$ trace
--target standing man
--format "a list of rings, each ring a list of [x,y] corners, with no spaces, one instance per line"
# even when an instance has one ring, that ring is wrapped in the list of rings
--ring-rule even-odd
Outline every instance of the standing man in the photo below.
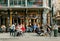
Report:
[[[13,34],[11,35],[15,35],[15,24],[11,24],[13,25],[10,27],[10,35]]]
[[[58,33],[58,27],[55,23],[54,28],[54,36],[57,37]]]

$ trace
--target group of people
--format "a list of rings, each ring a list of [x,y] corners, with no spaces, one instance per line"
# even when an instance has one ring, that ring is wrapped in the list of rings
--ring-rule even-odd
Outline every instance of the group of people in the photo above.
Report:
[[[26,26],[27,29],[26,30],[27,32],[31,31],[29,32],[34,32],[38,34],[39,35],[47,35],[47,34],[51,35],[51,33],[52,29],[50,25],[46,24],[48,25],[43,25],[42,23],[42,25],[34,23],[32,26],[31,24]]]
[[[26,26],[27,27],[26,31],[34,32],[38,34],[39,35],[47,36],[51,36],[52,35],[52,31],[54,31],[54,35],[57,34],[55,32],[57,32],[53,30],[57,30],[58,33],[58,26],[55,24],[51,26],[48,24],[44,25],[43,23],[42,25],[34,23],[32,26],[31,24]]]
[[[50,35],[51,36],[52,31],[55,30],[54,34],[55,32],[55,35],[57,31],[58,33],[58,26],[56,24],[51,26],[47,24],[46,25],[42,24],[42,25],[34,23],[32,26],[31,23],[30,23],[26,25],[22,23],[20,24],[12,24],[9,28],[10,35],[17,36],[18,36],[25,32],[34,32],[38,34],[39,35],[46,35],[44,36]],[[4,25],[2,25],[0,31],[2,29],[3,32],[7,31],[6,30],[6,26]],[[59,30],[59,32],[60,32],[60,31]]]
[[[25,32],[25,28],[24,24],[12,24],[12,26],[10,28],[10,35],[18,36]]]

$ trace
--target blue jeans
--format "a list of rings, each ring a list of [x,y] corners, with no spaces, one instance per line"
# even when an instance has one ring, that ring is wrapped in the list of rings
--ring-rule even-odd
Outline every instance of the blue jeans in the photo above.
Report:
[[[31,27],[27,27],[27,33],[28,31],[32,32],[33,29]]]
[[[15,30],[11,29],[10,30],[10,35],[13,35],[11,36],[15,35]]]

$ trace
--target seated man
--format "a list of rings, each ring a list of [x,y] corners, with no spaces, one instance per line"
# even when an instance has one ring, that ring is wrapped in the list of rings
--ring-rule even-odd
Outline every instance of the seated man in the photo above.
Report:
[[[28,32],[32,32],[33,29],[32,29],[31,25],[28,25],[26,31]]]
[[[35,32],[40,35],[41,34],[41,30],[38,28],[36,28]]]

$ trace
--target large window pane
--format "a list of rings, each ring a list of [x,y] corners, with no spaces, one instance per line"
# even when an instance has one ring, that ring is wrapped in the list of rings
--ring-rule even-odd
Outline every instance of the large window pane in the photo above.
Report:
[[[10,5],[12,6],[17,5],[21,6],[25,6],[25,0],[10,0]]]
[[[18,5],[26,6],[25,5],[25,0],[18,0]]]
[[[14,2],[14,5],[17,5],[17,0],[12,1]]]
[[[13,0],[10,0],[10,5],[13,5]]]
[[[27,2],[28,6],[33,5],[42,6],[43,4],[43,0],[28,0],[28,4]]]
[[[0,0],[0,5],[3,6],[7,6],[8,4],[8,0]]]

